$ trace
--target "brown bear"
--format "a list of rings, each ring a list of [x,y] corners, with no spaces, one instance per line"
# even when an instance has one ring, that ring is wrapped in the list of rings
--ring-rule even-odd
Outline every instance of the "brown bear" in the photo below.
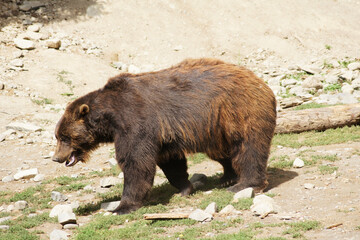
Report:
[[[64,114],[56,126],[57,149],[52,160],[61,163],[66,162],[65,166],[72,166],[80,161],[85,162],[89,157],[89,153],[101,143],[114,142],[117,161],[124,174],[124,187],[120,206],[115,210],[120,214],[128,213],[141,207],[144,199],[151,190],[156,170],[156,165],[160,167],[171,184],[180,190],[182,195],[188,195],[193,191],[192,185],[188,179],[186,154],[200,152],[206,153],[208,157],[219,162],[223,166],[224,172],[222,179],[223,183],[236,183],[228,189],[235,192],[251,186],[261,192],[267,185],[266,166],[276,122],[276,102],[273,92],[263,81],[246,68],[213,59],[188,59],[173,67],[159,71],[137,74],[124,73],[109,79],[104,87],[77,99],[68,105]]]

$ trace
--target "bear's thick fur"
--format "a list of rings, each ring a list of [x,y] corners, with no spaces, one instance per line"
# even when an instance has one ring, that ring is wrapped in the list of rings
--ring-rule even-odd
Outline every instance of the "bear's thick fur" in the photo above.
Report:
[[[101,143],[115,142],[116,158],[124,174],[124,187],[120,206],[115,210],[120,214],[128,213],[142,206],[142,202],[151,189],[157,165],[161,168],[171,184],[180,190],[183,195],[191,194],[192,186],[188,179],[186,153],[204,152],[210,158],[221,163],[224,169],[223,182],[236,184],[228,189],[235,192],[253,186],[258,192],[267,186],[266,170],[271,141],[276,123],[276,101],[272,91],[262,80],[245,68],[213,59],[188,59],[173,67],[159,71],[139,74],[124,73],[110,79],[104,87],[77,99],[68,105],[64,114],[57,125],[55,132],[58,142],[53,160],[61,163],[66,161],[66,166],[73,166],[79,161],[87,161],[89,153]]]

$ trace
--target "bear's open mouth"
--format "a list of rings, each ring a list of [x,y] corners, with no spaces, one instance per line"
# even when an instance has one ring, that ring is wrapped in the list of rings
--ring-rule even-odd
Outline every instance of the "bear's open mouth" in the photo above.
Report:
[[[72,152],[68,160],[66,160],[65,166],[68,167],[73,166],[78,162],[76,156],[75,157],[75,152],[76,151]]]

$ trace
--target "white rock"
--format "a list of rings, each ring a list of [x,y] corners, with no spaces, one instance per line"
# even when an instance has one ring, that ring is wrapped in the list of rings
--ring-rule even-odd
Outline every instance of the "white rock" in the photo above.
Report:
[[[290,87],[289,93],[292,94],[296,95],[297,96],[303,96],[307,95],[307,94],[303,87],[301,86],[295,86],[291,88]]]
[[[71,235],[66,232],[62,230],[53,230],[50,234],[50,240],[66,240],[70,239],[67,237]]]
[[[271,78],[267,81],[269,86],[279,86],[280,84],[280,79],[278,78]]]
[[[84,190],[87,190],[94,191],[94,188],[90,185],[86,185],[84,188]]]
[[[356,90],[360,89],[360,77],[355,79],[354,79],[351,84],[352,87]]]
[[[58,215],[58,222],[63,225],[68,224],[76,224],[76,215],[73,213],[68,212],[64,211],[66,212],[60,212]]]
[[[14,203],[15,210],[21,210],[25,209],[28,205],[28,203],[26,201],[22,200],[15,202],[15,205]]]
[[[311,76],[307,78],[302,82],[302,87],[305,88],[312,88],[319,89],[323,88],[323,83],[322,85],[320,77],[316,76]]]
[[[283,108],[287,108],[297,106],[302,104],[303,102],[303,100],[299,97],[291,97],[289,98],[285,98],[280,100],[280,106]]]
[[[140,73],[140,69],[134,65],[130,65],[128,68],[128,72],[131,73],[136,74]]]
[[[59,204],[52,208],[52,210],[50,212],[49,217],[56,217],[62,212],[67,212],[72,213],[73,211],[73,209],[71,205],[69,204]]]
[[[263,194],[256,196],[253,201],[253,204],[250,209],[256,215],[265,216],[270,213],[276,213],[278,208],[275,203],[274,199]]]
[[[33,32],[29,31],[25,33],[25,37],[23,38],[30,40],[38,40],[42,39],[43,35],[43,34],[35,32]]]
[[[95,17],[101,15],[101,10],[99,6],[97,5],[93,5],[89,6],[86,10],[86,15],[89,17]]]
[[[321,68],[318,67],[313,65],[309,65],[311,66],[300,66],[300,70],[301,69],[306,72],[312,74],[317,74],[321,73]]]
[[[67,224],[62,227],[65,229],[75,229],[79,227],[79,225],[77,224]]]
[[[344,83],[342,87],[342,89],[341,87],[343,93],[347,93],[352,94],[354,92],[354,88],[350,85],[346,83]]]
[[[28,11],[33,9],[37,9],[37,8],[45,6],[44,3],[43,3],[39,1],[24,1],[19,7],[20,10],[23,11]]]
[[[347,66],[349,70],[355,71],[353,70],[360,70],[360,62],[353,62],[349,64],[347,65],[349,66]]]
[[[310,183],[305,183],[304,186],[305,189],[312,189],[316,186],[314,184]]]
[[[42,130],[42,128],[33,124],[29,123],[17,122],[12,122],[6,126],[6,129],[11,129],[21,131],[37,132]]]
[[[219,213],[219,214],[223,215],[232,214],[236,214],[237,212],[237,211],[232,205],[228,205],[224,207]]]
[[[217,206],[215,202],[213,202],[209,204],[204,211],[207,213],[211,214],[215,214],[217,210]]]
[[[34,178],[33,180],[36,182],[39,182],[44,180],[45,179],[45,175],[43,174],[37,174]]]
[[[286,79],[282,81],[282,86],[284,87],[293,86],[291,85],[296,85],[298,81],[294,79]]]
[[[213,217],[212,214],[210,214],[200,209],[196,209],[196,210],[192,212],[189,216],[189,218],[200,222],[207,222],[211,221]]]
[[[25,170],[19,172],[14,175],[14,179],[17,180],[31,178],[37,175],[38,174],[38,170],[37,168],[34,168]]]
[[[24,65],[23,61],[20,59],[15,59],[11,61],[10,60],[10,65],[17,67],[23,67]]]
[[[46,41],[46,45],[48,48],[59,49],[61,46],[61,41],[58,39],[50,39]]]
[[[2,223],[6,221],[11,220],[11,217],[9,216],[5,217],[0,218],[0,223]]]
[[[296,158],[293,163],[293,167],[296,168],[300,168],[304,167],[304,161],[302,159],[298,158]]]
[[[235,194],[233,199],[236,203],[238,200],[238,199],[249,198],[253,198],[255,194],[254,193],[254,189],[250,187],[245,189],[244,189],[240,191]]]
[[[336,96],[339,100],[338,103],[347,104],[358,103],[358,101],[352,94],[348,93],[339,93],[335,95],[332,96]]]
[[[124,177],[124,173],[122,172],[120,172],[118,176],[118,178],[123,179]]]
[[[121,184],[122,182],[122,180],[118,178],[114,177],[106,177],[108,178],[104,178],[100,180],[100,186],[103,188],[107,188],[113,186],[117,184]]]
[[[64,202],[69,198],[65,195],[61,194],[61,193],[56,191],[52,191],[51,194],[51,199],[54,201]]]
[[[30,50],[35,49],[35,45],[34,42],[30,41],[31,40],[20,39],[16,38],[15,40],[14,38],[14,43],[17,48],[24,50]]]
[[[2,182],[9,182],[14,181],[14,177],[12,176],[6,176],[2,178]]]
[[[0,225],[0,230],[7,230],[11,227],[10,226],[6,225]]]
[[[108,160],[108,162],[110,165],[111,166],[117,166],[118,164],[116,159],[112,158]]]
[[[41,27],[41,25],[39,24],[35,24],[28,26],[27,30],[33,32],[39,32]]]
[[[115,209],[119,206],[121,201],[115,201],[111,202],[106,202],[101,204],[101,209],[105,209],[103,210],[108,211],[110,212],[115,211]]]
[[[338,83],[338,78],[339,80],[338,76],[332,75],[328,75],[327,77],[326,75],[325,82],[329,84],[334,84]]]
[[[348,81],[349,81],[353,80],[354,76],[354,75],[353,71],[345,71],[340,77]]]
[[[12,204],[11,204],[7,206],[7,212],[10,212],[14,210],[15,208],[16,207]]]

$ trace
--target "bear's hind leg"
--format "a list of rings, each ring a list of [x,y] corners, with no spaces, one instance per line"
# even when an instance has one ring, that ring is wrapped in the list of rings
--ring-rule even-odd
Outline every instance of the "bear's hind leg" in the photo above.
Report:
[[[223,166],[224,172],[223,176],[221,177],[220,182],[221,186],[224,187],[231,185],[237,182],[238,180],[238,176],[234,170],[232,166],[232,162],[230,158],[225,158],[223,159],[219,159],[215,161],[217,161]]]
[[[159,157],[158,161],[158,165],[162,170],[170,183],[170,184],[179,189],[182,196],[188,195],[192,193],[193,189],[192,185],[188,179],[189,175],[187,172],[187,161],[184,153],[172,154],[163,154]]]
[[[270,147],[271,138],[269,142],[253,141],[242,142],[242,146],[240,146],[238,150],[234,155],[232,159],[232,165],[235,171],[239,176],[238,182],[234,185],[227,189],[233,192],[237,192],[246,188],[250,187],[254,188],[255,192],[261,192],[268,186],[266,169],[267,167],[267,161],[269,153]]]

